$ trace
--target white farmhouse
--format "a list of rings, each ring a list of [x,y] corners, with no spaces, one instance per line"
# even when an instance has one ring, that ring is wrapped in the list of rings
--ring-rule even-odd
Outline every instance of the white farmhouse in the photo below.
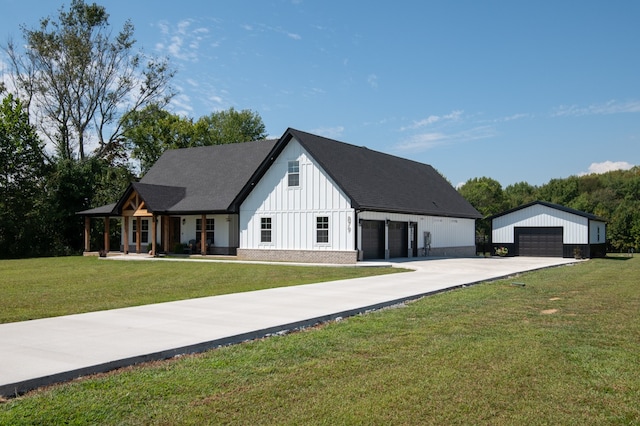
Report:
[[[122,252],[174,252],[185,246],[190,253],[236,255],[240,259],[343,263],[354,263],[358,260],[427,256],[471,256],[475,254],[475,220],[482,216],[431,166],[289,128],[280,139],[167,151],[140,181],[131,185],[116,204],[80,212],[86,219],[85,250],[89,251],[89,225],[91,217],[104,217],[106,225],[110,217],[122,217]],[[109,249],[106,237],[104,249]]]

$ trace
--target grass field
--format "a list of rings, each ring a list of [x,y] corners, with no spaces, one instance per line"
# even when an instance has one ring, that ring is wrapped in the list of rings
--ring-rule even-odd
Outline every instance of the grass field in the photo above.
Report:
[[[328,424],[440,424],[540,425],[547,424],[640,424],[640,258],[607,258],[520,275],[517,279],[526,286],[512,286],[513,280],[496,281],[435,295],[406,305],[351,318],[306,331],[218,349],[203,354],[126,369],[36,391],[0,405],[0,424]]]
[[[120,261],[100,259],[96,257],[62,257],[19,260],[0,260],[0,323],[19,321],[184,299],[327,281],[373,275],[401,272],[401,269],[381,268],[326,267],[241,264],[233,263],[150,261]]]

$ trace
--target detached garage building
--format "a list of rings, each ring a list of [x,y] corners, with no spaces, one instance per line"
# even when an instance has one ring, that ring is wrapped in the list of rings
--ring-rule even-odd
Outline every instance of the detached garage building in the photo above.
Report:
[[[536,201],[490,217],[492,226],[492,245],[494,252],[497,247],[504,247],[508,249],[509,255],[522,256],[563,257],[573,257],[577,254],[587,258],[606,256],[606,220],[594,215],[559,205],[541,201]]]

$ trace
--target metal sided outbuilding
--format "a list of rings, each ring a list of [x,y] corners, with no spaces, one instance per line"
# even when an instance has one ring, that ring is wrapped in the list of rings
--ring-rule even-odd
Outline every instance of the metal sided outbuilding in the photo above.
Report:
[[[568,257],[582,257],[586,258],[601,257],[606,256],[606,219],[584,212],[563,206],[542,201],[535,201],[490,217],[492,229],[492,246],[494,251],[500,247],[507,248],[510,256]]]

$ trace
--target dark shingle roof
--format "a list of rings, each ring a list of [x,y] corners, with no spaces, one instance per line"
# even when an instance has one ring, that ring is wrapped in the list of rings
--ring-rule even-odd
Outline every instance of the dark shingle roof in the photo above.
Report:
[[[166,151],[139,183],[133,183],[112,211],[117,214],[132,191],[137,191],[151,211],[159,213],[183,214],[225,212],[234,212],[292,138],[298,141],[350,199],[354,209],[469,218],[478,218],[482,217],[432,166],[289,128],[280,139],[174,150]],[[104,207],[80,213],[95,214],[107,212]]]
[[[114,214],[114,209],[117,203],[110,204],[94,208],[82,211],[76,213],[77,215],[88,216],[94,216],[99,217],[110,216]]]
[[[246,184],[255,171],[275,145],[276,139],[251,142],[182,149],[166,151],[161,157],[141,180],[141,184],[169,187],[177,187],[185,189],[183,197],[172,205],[168,211],[175,213],[226,212],[229,208],[237,195]]]
[[[354,208],[362,210],[373,210],[442,216],[473,218],[481,218],[480,213],[454,189],[452,185],[431,166],[369,149],[333,140],[290,128],[285,135],[290,134],[302,145],[341,188],[351,200]]]
[[[607,219],[585,212],[570,208],[565,206],[544,201],[537,200],[500,213],[496,214],[487,218],[491,220],[511,213],[520,210],[527,208],[534,205],[542,205],[554,209],[577,215],[583,217],[593,220],[607,222]]]
[[[131,189],[136,191],[145,202],[147,210],[158,213],[170,211],[174,205],[183,199],[186,193],[186,188],[182,187],[161,185],[146,184],[141,182],[131,183]],[[127,193],[123,198],[129,197]],[[119,204],[118,208],[122,208]]]

